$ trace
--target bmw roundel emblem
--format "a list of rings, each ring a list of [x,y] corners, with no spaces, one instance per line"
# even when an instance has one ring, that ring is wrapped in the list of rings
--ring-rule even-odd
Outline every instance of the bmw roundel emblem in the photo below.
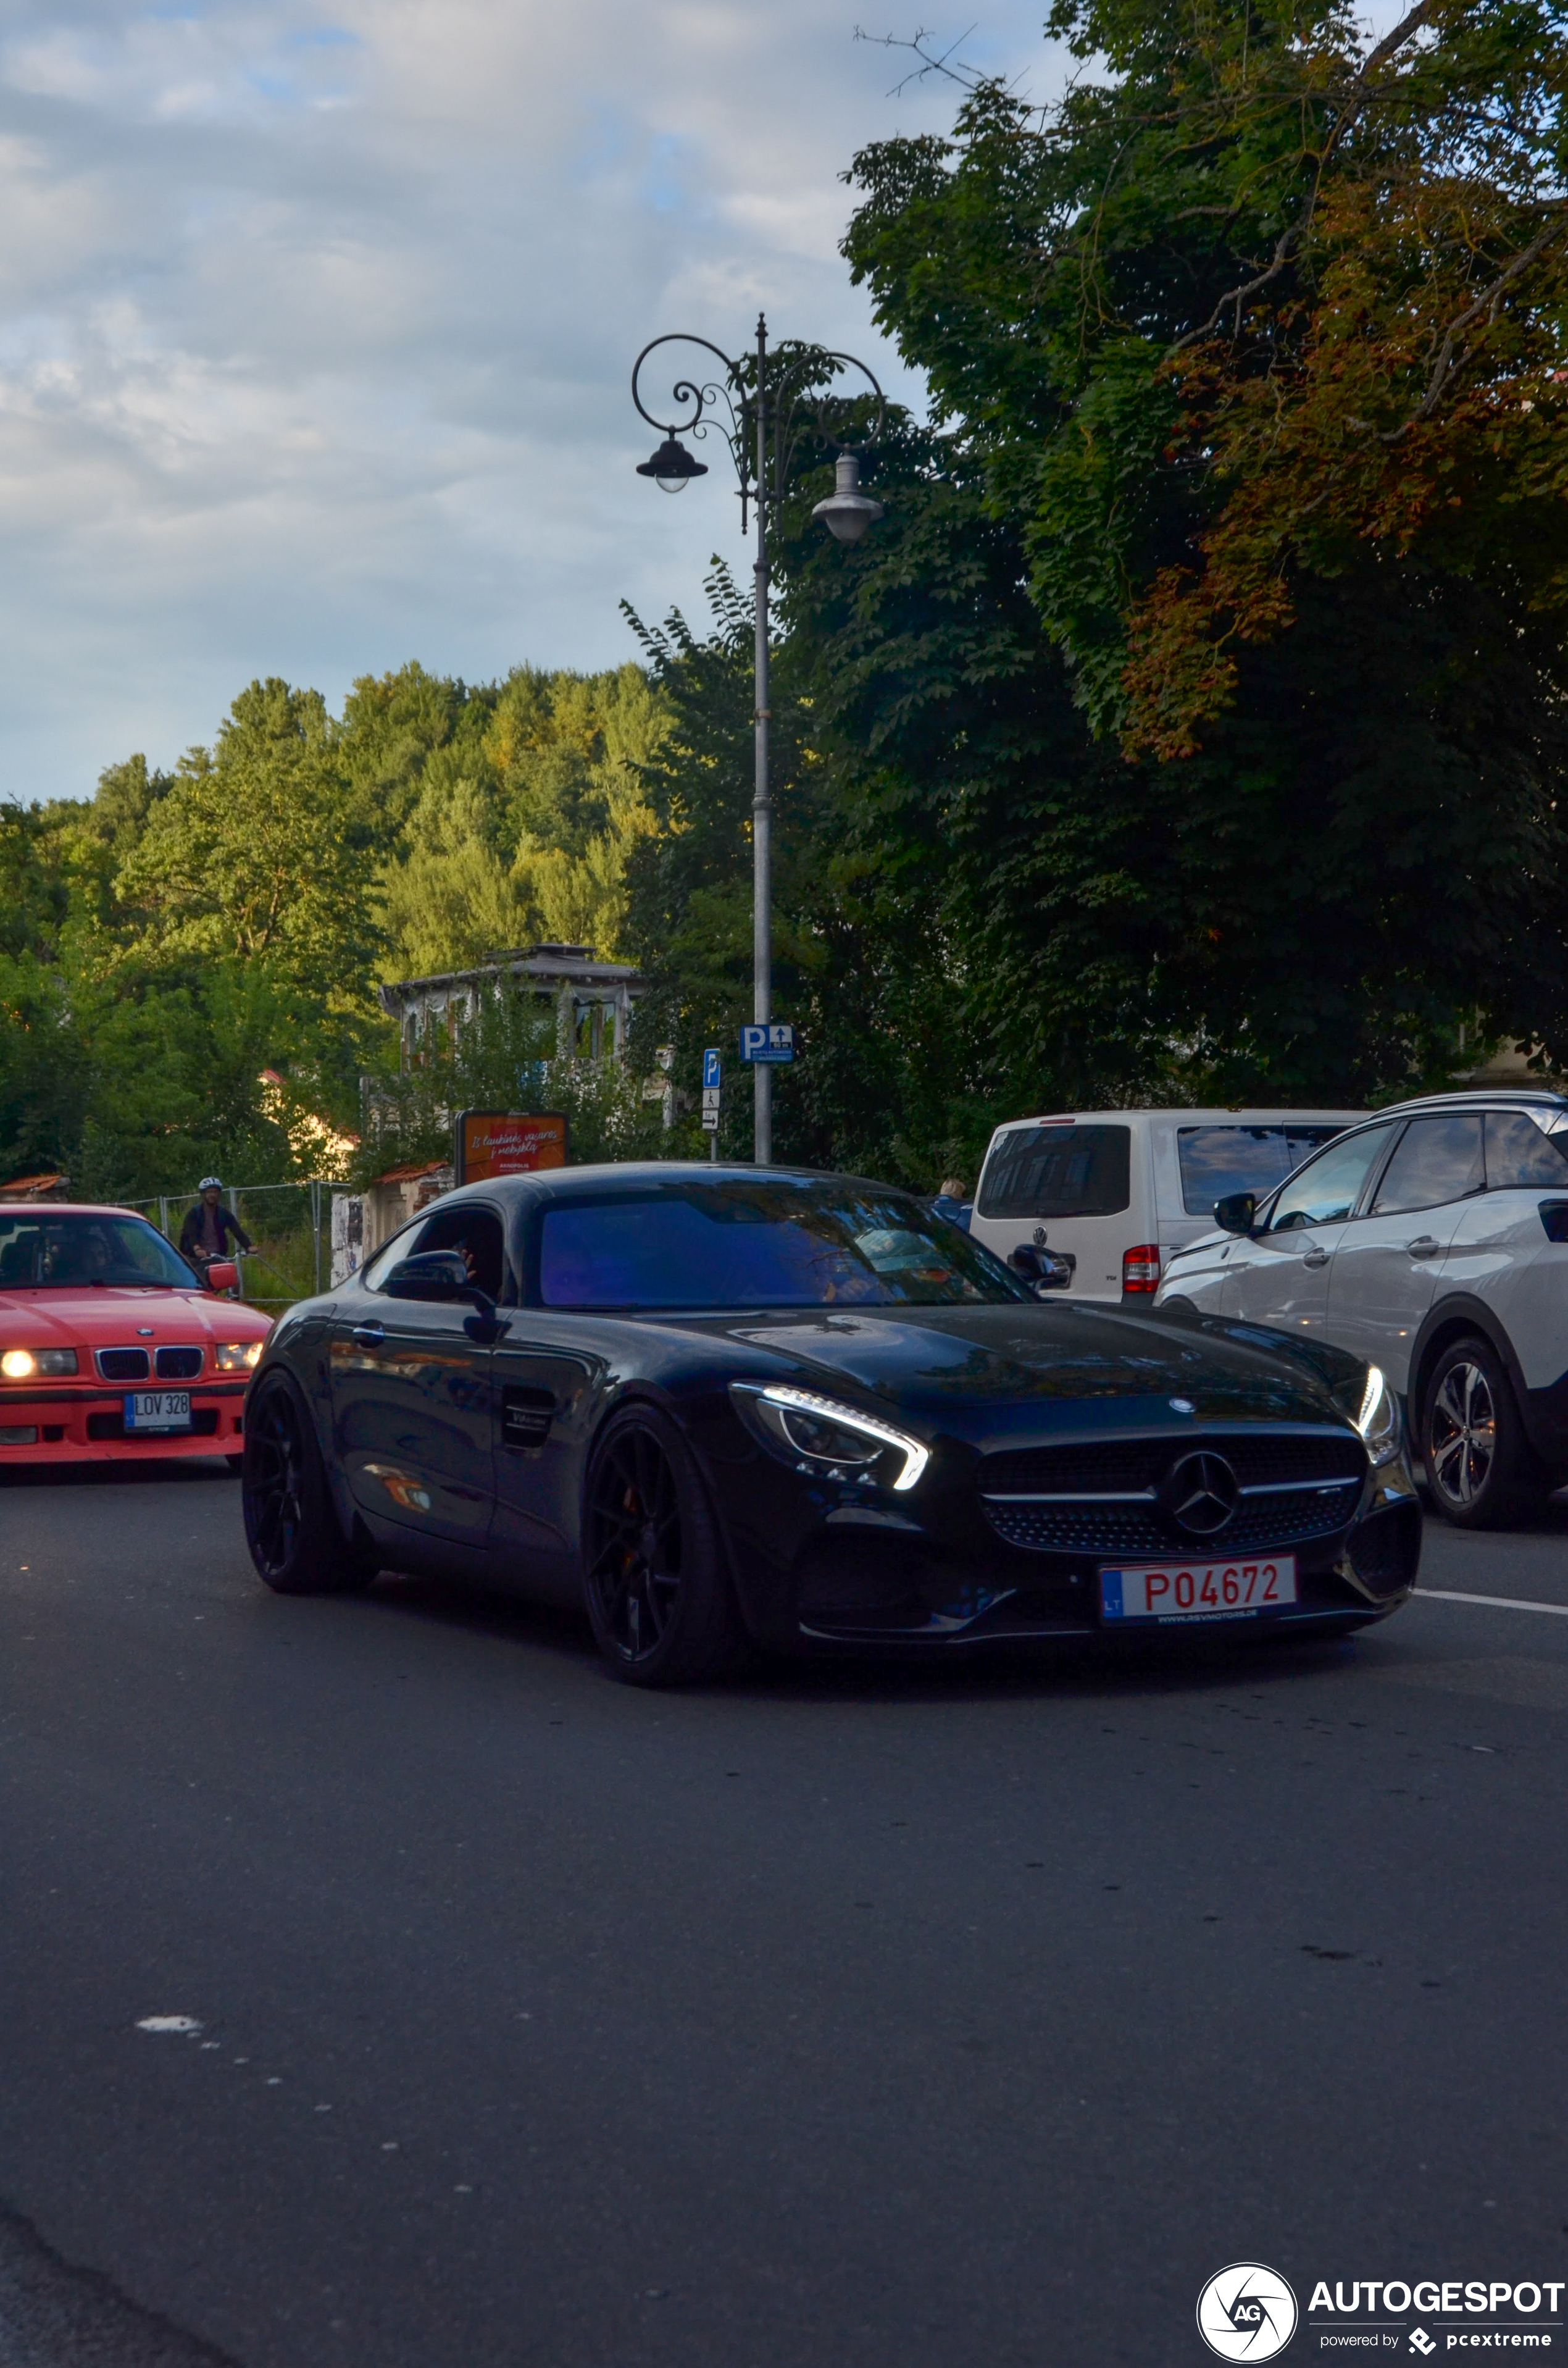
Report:
[[[1189,1538],[1203,1539],[1215,1536],[1229,1525],[1239,1507],[1241,1491],[1234,1471],[1225,1458],[1210,1451],[1198,1451],[1178,1458],[1158,1490],[1159,1508],[1175,1526]]]

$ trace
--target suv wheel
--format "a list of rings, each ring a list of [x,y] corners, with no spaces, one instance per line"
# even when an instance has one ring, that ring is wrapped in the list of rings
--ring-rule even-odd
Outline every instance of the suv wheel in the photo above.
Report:
[[[1449,1522],[1463,1528],[1488,1529],[1511,1525],[1538,1508],[1546,1492],[1534,1463],[1507,1374],[1496,1350],[1482,1338],[1472,1337],[1457,1340],[1442,1353],[1429,1381],[1422,1417],[1420,1443],[1428,1483],[1437,1508]]]

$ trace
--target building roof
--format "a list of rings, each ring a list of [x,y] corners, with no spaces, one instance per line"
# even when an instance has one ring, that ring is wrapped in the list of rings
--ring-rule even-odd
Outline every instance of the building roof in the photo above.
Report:
[[[646,987],[647,980],[634,966],[598,960],[592,945],[546,941],[530,947],[499,951],[486,955],[478,964],[458,971],[386,984],[378,990],[381,1006],[391,1014],[411,997],[422,997],[439,991],[476,985],[506,973],[544,985],[622,986],[635,993]]]
[[[451,1171],[452,1164],[450,1160],[437,1159],[430,1162],[403,1165],[388,1170],[373,1178],[373,1185],[382,1185],[413,1181],[435,1174]]]

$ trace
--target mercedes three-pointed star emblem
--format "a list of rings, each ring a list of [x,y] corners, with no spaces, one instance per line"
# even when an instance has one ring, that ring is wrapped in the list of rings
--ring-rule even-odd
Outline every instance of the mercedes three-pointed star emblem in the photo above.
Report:
[[[1221,1456],[1207,1450],[1181,1456],[1170,1469],[1157,1494],[1161,1510],[1178,1530],[1194,1539],[1216,1536],[1231,1522],[1240,1505],[1240,1487],[1233,1466]]]

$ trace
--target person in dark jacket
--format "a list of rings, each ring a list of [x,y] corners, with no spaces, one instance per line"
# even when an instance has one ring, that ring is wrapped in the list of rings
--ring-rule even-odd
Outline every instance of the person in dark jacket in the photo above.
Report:
[[[201,1179],[199,1201],[188,1211],[182,1226],[178,1248],[203,1274],[211,1260],[230,1257],[229,1237],[246,1252],[253,1247],[250,1238],[233,1213],[222,1204],[222,1181],[213,1175]]]

